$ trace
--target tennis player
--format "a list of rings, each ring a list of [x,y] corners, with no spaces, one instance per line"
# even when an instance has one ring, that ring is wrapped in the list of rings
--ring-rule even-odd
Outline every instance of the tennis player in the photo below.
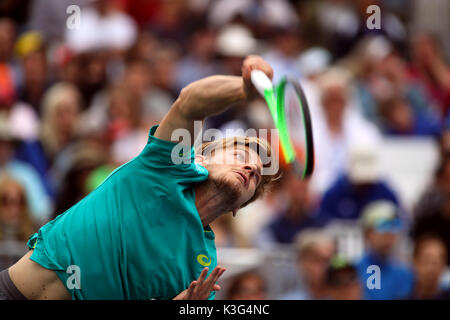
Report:
[[[193,146],[188,157],[192,162],[175,164],[172,158],[172,151],[177,142],[171,141],[172,131],[181,128],[187,129],[194,140],[194,122],[222,112],[236,102],[252,99],[256,93],[250,81],[250,70],[259,69],[272,79],[273,72],[269,64],[257,56],[248,56],[243,63],[241,76],[211,76],[192,83],[182,90],[179,97],[159,125],[151,128],[147,145],[137,157],[117,169],[95,190],[72,207],[42,227],[38,232],[31,236],[27,244],[30,250],[14,265],[0,273],[0,299],[212,299],[220,288],[216,283],[225,270],[217,264],[214,234],[209,224],[220,216],[232,212],[234,216],[237,210],[260,197],[274,176],[261,175],[263,164],[257,150],[248,146],[253,142],[270,156],[270,146],[259,138],[241,137],[218,140],[202,145],[202,150],[215,150],[206,156],[195,152]]]

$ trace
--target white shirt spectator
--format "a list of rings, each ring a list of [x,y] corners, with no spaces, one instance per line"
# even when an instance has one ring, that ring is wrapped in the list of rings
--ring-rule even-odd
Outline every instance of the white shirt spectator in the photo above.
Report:
[[[123,50],[129,48],[134,42],[136,37],[137,29],[135,22],[127,15],[119,11],[111,11],[105,16],[100,15],[97,10],[90,8],[83,8],[81,12],[80,25],[78,29],[67,29],[65,37],[69,47],[77,53],[93,50],[105,48]]]

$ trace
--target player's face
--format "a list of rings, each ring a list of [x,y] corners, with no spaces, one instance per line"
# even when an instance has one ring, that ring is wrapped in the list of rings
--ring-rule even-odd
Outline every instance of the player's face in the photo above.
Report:
[[[233,204],[233,208],[239,208],[245,203],[253,197],[257,188],[261,182],[262,161],[256,152],[244,146],[234,146],[215,151],[208,163],[207,168],[209,172],[209,176],[219,189],[223,191],[225,196],[229,197]]]

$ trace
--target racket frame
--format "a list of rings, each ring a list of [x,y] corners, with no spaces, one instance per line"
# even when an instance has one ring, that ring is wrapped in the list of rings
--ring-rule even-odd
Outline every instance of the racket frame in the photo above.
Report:
[[[313,173],[314,153],[312,129],[311,118],[308,104],[303,90],[298,81],[291,78],[283,77],[277,86],[273,87],[269,78],[261,70],[253,70],[251,76],[252,82],[257,90],[265,100],[274,121],[275,127],[278,129],[281,147],[286,163],[292,165],[295,173],[303,179],[308,177]],[[289,135],[287,123],[285,115],[284,105],[284,91],[288,83],[293,86],[296,93],[299,98],[300,108],[305,137],[305,164],[304,166],[298,161],[294,146]]]

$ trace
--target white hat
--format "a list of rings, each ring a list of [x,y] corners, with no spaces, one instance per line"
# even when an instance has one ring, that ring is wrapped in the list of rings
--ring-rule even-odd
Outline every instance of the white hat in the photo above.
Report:
[[[354,183],[368,183],[377,181],[380,177],[380,171],[377,154],[373,146],[367,145],[359,145],[352,148],[350,152],[349,160],[348,173],[349,179]]]
[[[236,24],[232,24],[234,25],[229,25],[223,28],[220,32],[217,39],[217,44],[218,52],[223,55],[227,56],[238,57],[245,57],[245,56],[256,52],[258,45],[257,40],[253,36],[250,30],[243,26]]]

